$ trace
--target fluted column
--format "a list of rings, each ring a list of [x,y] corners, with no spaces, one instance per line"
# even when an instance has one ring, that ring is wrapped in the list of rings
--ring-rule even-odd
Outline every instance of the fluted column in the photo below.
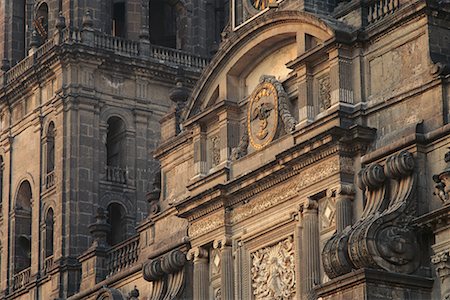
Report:
[[[302,246],[303,250],[302,253],[303,269],[304,269],[302,281],[303,285],[302,292],[302,299],[308,299],[312,296],[314,286],[320,283],[320,262],[319,237],[318,202],[309,198],[304,205],[302,216],[303,229],[302,236]]]
[[[209,279],[208,256],[208,251],[200,247],[196,247],[189,250],[187,254],[187,259],[193,261],[194,266],[193,267],[193,298],[197,300],[209,300]]]
[[[336,205],[336,229],[338,233],[343,231],[346,227],[352,224],[352,203],[355,193],[353,185],[349,184],[344,184],[339,187],[337,192]]]
[[[220,250],[221,260],[221,300],[230,300],[234,299],[234,278],[233,261],[231,241],[228,237],[224,237],[224,238],[214,241],[213,247]]]

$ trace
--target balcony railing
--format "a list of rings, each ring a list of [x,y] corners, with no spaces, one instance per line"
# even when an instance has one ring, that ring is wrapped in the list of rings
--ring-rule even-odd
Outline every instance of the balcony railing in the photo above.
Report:
[[[107,273],[109,277],[125,269],[130,267],[136,263],[138,259],[139,255],[139,235],[123,242],[109,250],[107,258]]]
[[[110,182],[123,184],[127,184],[128,171],[127,168],[123,168],[114,166],[106,166],[106,180]]]
[[[154,45],[150,45],[136,41],[128,40],[108,35],[95,31],[86,31],[66,28],[59,33],[55,38],[50,39],[34,51],[34,53],[25,58],[6,72],[0,80],[0,85],[5,84],[9,84],[17,79],[28,70],[32,68],[45,54],[49,52],[56,46],[64,44],[75,45],[73,44],[88,45],[95,48],[113,52],[116,54],[132,57],[153,59],[162,62],[199,70],[203,69],[208,64],[209,59],[183,51]],[[91,34],[90,39],[87,34]]]
[[[55,185],[55,173],[56,172],[52,171],[48,173],[47,172],[45,179],[45,186],[47,190]]]
[[[15,291],[21,289],[27,285],[30,281],[31,272],[31,268],[30,267],[18,273],[14,274],[13,279],[13,290]]]
[[[377,21],[392,13],[399,8],[400,4],[400,0],[376,0],[371,3],[370,2],[368,9],[368,13],[367,20],[369,24]]]
[[[53,266],[53,256],[50,256],[45,258],[42,272],[42,276],[43,276],[47,275],[52,268]]]

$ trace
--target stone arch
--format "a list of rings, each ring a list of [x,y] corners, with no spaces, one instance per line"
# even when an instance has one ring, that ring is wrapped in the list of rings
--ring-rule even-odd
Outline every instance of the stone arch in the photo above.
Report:
[[[342,25],[343,30],[339,29],[340,24],[328,23],[313,15],[304,12],[290,11],[282,11],[278,12],[269,12],[260,16],[252,22],[244,25],[235,32],[228,32],[217,53],[211,62],[203,72],[194,89],[188,104],[188,108],[186,118],[192,116],[208,106],[208,102],[220,82],[221,78],[227,77],[230,71],[234,75],[238,70],[238,66],[242,69],[245,65],[244,60],[251,64],[252,60],[248,60],[248,55],[258,56],[263,54],[268,45],[272,45],[276,43],[290,39],[295,42],[299,33],[306,33],[319,39],[323,43],[337,36],[338,32],[340,37],[350,34],[345,31],[347,27]],[[227,87],[221,86],[229,90],[234,90]],[[226,98],[230,100],[229,94]]]
[[[103,287],[96,297],[96,300],[125,300],[125,298],[119,290],[113,288]]]
[[[135,130],[134,125],[134,120],[133,116],[129,111],[114,107],[109,107],[101,111],[100,116],[101,125],[103,126],[107,126],[107,121],[112,117],[118,117],[122,119],[125,123],[126,128],[128,133],[129,132],[133,132],[133,134]]]

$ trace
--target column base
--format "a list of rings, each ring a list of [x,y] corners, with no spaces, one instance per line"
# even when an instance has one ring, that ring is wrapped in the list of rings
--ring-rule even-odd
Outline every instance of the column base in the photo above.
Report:
[[[433,279],[414,275],[408,275],[368,269],[361,269],[331,280],[315,288],[318,298],[322,300],[353,300],[364,299],[371,300],[394,299],[431,299],[431,291],[433,284]]]

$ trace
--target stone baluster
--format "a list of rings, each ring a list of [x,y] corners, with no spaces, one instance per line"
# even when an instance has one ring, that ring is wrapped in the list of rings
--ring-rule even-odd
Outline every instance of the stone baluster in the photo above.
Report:
[[[214,241],[213,248],[220,250],[221,260],[221,294],[222,300],[230,300],[234,299],[234,277],[232,248],[231,243],[231,239],[227,237],[222,237],[224,238]]]
[[[349,184],[342,184],[339,188],[337,192],[336,199],[336,229],[338,233],[342,232],[346,227],[352,224],[352,201],[355,195],[355,191],[353,185]]]
[[[208,251],[201,247],[196,247],[189,250],[187,254],[187,259],[193,261],[193,299],[200,300],[209,300],[209,272],[208,255]]]
[[[87,10],[84,16],[83,15],[83,20],[82,24],[83,28],[81,34],[83,43],[84,43],[89,46],[94,46],[94,36],[93,21],[90,10]]]
[[[314,291],[314,286],[320,283],[320,261],[319,236],[318,202],[309,198],[303,206],[302,219],[303,226],[302,233],[302,254],[303,276],[302,299],[309,299]]]

